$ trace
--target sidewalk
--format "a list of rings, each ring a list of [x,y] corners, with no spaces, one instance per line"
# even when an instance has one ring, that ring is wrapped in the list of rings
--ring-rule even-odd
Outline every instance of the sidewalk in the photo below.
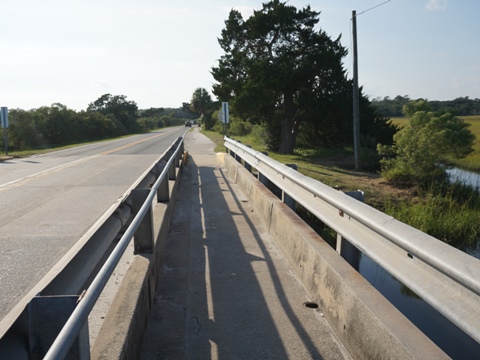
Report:
[[[186,135],[185,146],[189,157],[182,176],[167,246],[164,266],[151,314],[141,359],[351,359],[319,311],[305,307],[304,303],[311,299],[296,277],[254,210],[230,180],[213,150],[215,145],[195,128]]]

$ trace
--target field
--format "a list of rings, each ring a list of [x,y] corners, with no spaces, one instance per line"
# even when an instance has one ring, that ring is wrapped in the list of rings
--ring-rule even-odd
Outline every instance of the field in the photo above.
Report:
[[[460,168],[471,171],[480,172],[480,115],[474,116],[458,116],[466,122],[470,124],[469,130],[476,136],[476,140],[473,147],[474,151],[464,159],[455,159],[451,160],[452,164]],[[409,119],[407,118],[391,118],[392,122],[400,128],[404,126],[408,123]]]

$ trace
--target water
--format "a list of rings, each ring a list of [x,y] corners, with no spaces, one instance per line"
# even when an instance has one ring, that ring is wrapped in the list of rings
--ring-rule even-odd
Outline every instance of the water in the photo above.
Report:
[[[405,286],[397,280],[365,254],[361,253],[358,271],[373,286],[405,316],[449,356],[454,359],[480,359],[480,344],[475,341]],[[451,182],[459,182],[480,191],[480,174],[475,173],[455,168],[447,168],[446,171]],[[480,241],[478,241],[476,247],[471,249],[466,250],[467,253],[480,260]]]
[[[455,167],[449,167],[451,168],[446,168],[446,172],[449,180],[453,183],[460,183],[468,186],[480,192],[480,174],[465,170],[460,169]],[[476,258],[480,260],[480,238],[477,243],[476,247],[470,249],[464,250],[466,252]]]
[[[405,286],[393,277],[380,266],[364,254],[361,254],[358,271],[388,300],[414,324],[446,353],[453,359],[480,359],[480,344],[475,341]]]
[[[480,241],[477,241],[477,243],[476,247],[467,251],[467,253],[474,257],[478,259],[480,259]]]
[[[401,312],[425,334],[453,359],[480,359],[480,344],[475,341],[433,308],[364,254],[361,254],[359,267],[358,271]],[[456,168],[447,168],[446,171],[451,182],[459,182],[480,191],[480,174],[475,173]],[[478,241],[476,247],[464,251],[476,258],[480,260],[480,241]]]
[[[461,183],[471,187],[477,190],[480,190],[480,174],[460,169],[455,167],[445,168],[450,181],[452,182]]]

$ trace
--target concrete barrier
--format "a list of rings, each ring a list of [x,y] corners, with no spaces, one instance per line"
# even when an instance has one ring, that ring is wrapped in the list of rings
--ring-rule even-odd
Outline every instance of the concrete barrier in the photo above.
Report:
[[[295,213],[270,192],[249,172],[239,163],[228,154],[219,154],[219,160],[223,163],[229,174],[247,198],[251,201],[253,206],[267,226],[270,233],[309,293],[318,304],[320,309],[354,359],[448,359],[449,357],[407,319],[357,272]]]
[[[186,153],[180,163],[180,167],[176,169],[177,173],[176,179],[169,182],[170,202],[155,204],[153,213],[155,245],[153,253],[135,255],[130,266],[108,311],[105,320],[91,349],[91,359],[136,359],[142,348],[144,334],[147,327],[151,307],[155,294],[159,275],[163,265],[165,249],[177,194],[182,169],[186,158]]]

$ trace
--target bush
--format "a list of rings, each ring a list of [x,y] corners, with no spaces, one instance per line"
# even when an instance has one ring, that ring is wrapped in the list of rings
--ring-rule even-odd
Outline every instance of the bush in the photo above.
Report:
[[[438,165],[446,162],[450,158],[461,158],[473,151],[472,147],[475,137],[468,129],[468,124],[448,113],[436,114],[425,110],[427,104],[423,100],[405,107],[407,116],[411,117],[410,123],[394,135],[394,144],[390,146],[383,146],[379,145],[377,149],[380,155],[384,157],[381,161],[382,174],[386,179],[397,183],[412,184],[427,186],[436,180],[438,176],[443,176],[444,170]]]
[[[137,126],[140,132],[147,132],[156,128],[157,124],[157,118],[155,117],[143,117],[138,119],[137,120]]]
[[[257,142],[261,144],[267,150],[276,150],[279,143],[280,131],[272,132],[270,128],[265,125],[254,125],[252,130],[252,134]]]
[[[235,136],[244,136],[248,135],[252,132],[253,128],[253,126],[251,123],[242,121],[234,121],[229,124],[229,134]]]
[[[216,132],[218,132],[218,133],[223,135],[224,131],[223,127],[223,123],[219,121],[215,122],[215,123],[211,129],[212,130]]]
[[[374,149],[370,148],[362,147],[360,150],[360,166],[362,170],[369,171],[378,171],[380,168],[380,157],[378,153]]]

